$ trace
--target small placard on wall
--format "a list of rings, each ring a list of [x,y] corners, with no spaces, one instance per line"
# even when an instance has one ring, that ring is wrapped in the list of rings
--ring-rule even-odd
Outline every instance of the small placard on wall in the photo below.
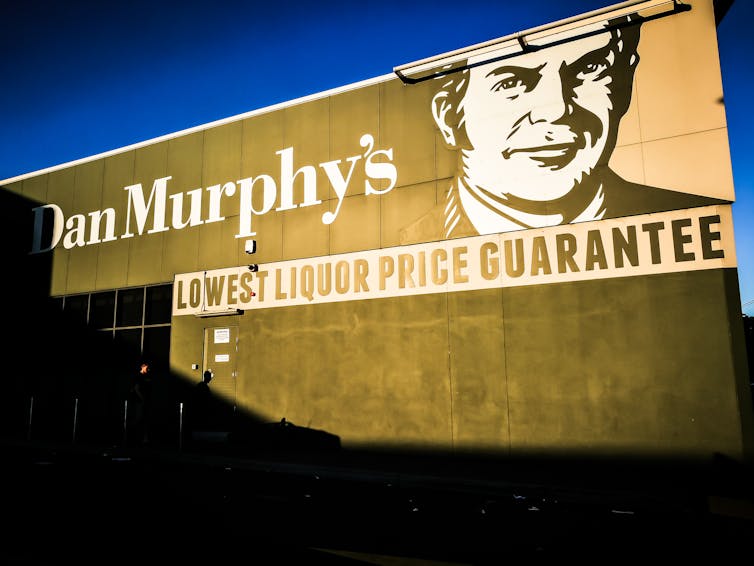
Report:
[[[216,362],[229,362],[230,357],[229,354],[216,354],[214,360]]]
[[[225,343],[229,343],[230,339],[230,328],[215,328],[214,331],[214,343],[216,344]]]

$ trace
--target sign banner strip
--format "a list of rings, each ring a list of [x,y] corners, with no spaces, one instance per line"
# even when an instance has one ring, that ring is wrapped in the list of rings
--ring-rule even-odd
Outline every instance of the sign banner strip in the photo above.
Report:
[[[173,316],[229,313],[244,310],[486,289],[736,267],[731,205],[719,205],[513,232],[263,264],[255,273],[245,266],[175,275],[173,294]]]

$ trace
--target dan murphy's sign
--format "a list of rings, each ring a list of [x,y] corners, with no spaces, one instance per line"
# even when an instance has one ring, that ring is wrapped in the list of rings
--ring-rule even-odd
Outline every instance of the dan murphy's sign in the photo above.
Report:
[[[695,47],[703,42],[702,30],[714,41],[714,29],[698,28],[710,7],[703,3],[658,20],[647,2],[648,17],[628,6],[525,38],[526,49],[515,39],[472,51],[448,67],[441,66],[414,84],[404,84],[394,76],[249,115],[248,119],[170,141],[163,152],[153,145],[156,162],[146,147],[135,151],[128,181],[109,188],[105,171],[102,192],[101,206],[89,209],[53,202],[35,207],[31,253],[79,249],[171,231],[200,230],[219,222],[235,225],[223,237],[304,240],[292,214],[318,208],[319,225],[335,227],[345,214],[361,230],[372,230],[363,249],[541,228],[731,202],[733,193],[724,109],[717,101],[722,97],[718,62],[699,65]],[[286,215],[288,233],[257,229],[263,216]],[[271,260],[340,253],[331,247],[318,253],[292,251]],[[366,217],[379,197],[381,225],[375,227]],[[667,50],[667,20],[677,28],[674,50]],[[431,182],[432,197],[404,198],[398,194],[424,191]],[[691,64],[695,73],[678,75]]]
[[[88,246],[121,239],[225,221],[226,217],[220,212],[224,200],[235,200],[234,208],[239,211],[236,238],[247,238],[255,236],[252,217],[266,214],[272,210],[281,211],[318,205],[323,201],[317,197],[317,171],[314,165],[294,166],[294,147],[289,147],[275,152],[279,156],[280,166],[276,174],[266,173],[183,192],[168,191],[169,176],[154,180],[147,195],[141,183],[123,187],[124,197],[127,201],[125,218],[119,218],[113,207],[72,215],[67,218],[59,205],[49,204],[33,208],[34,230],[31,249],[32,254],[49,251],[60,245],[66,249]],[[316,166],[323,171],[337,198],[335,210],[322,213],[322,224],[331,224],[337,217],[357,166],[361,167],[365,177],[359,190],[366,195],[377,195],[387,193],[396,185],[397,169],[392,163],[393,149],[376,149],[373,135],[365,134],[359,140],[363,152],[345,158],[320,163]],[[303,188],[301,201],[296,199],[293,188],[295,180],[300,177]],[[261,206],[255,206],[255,194],[260,196]],[[380,180],[388,184],[378,189]]]

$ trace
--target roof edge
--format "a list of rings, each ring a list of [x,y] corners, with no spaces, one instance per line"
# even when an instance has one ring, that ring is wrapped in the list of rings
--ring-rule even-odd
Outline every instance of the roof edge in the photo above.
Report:
[[[713,0],[713,6],[715,18],[715,22],[716,26],[720,26],[719,25],[733,4],[735,0]]]
[[[390,80],[398,79],[392,72],[379,76],[304,96],[217,120],[160,136],[111,150],[19,175],[0,181],[0,185],[6,185],[41,175],[75,166],[140,148],[205,130],[288,107],[323,98]]]

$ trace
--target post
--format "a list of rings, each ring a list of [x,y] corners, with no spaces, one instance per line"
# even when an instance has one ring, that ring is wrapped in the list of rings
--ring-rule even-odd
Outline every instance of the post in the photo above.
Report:
[[[123,428],[123,444],[124,446],[127,442],[127,426],[128,404],[128,399],[124,399],[124,405]]]
[[[27,441],[30,441],[32,436],[32,421],[33,415],[34,395],[30,396],[29,413],[28,419],[27,436]]]
[[[183,402],[179,402],[179,423],[178,440],[178,444],[179,452],[183,451],[182,450],[183,430]]]
[[[72,437],[72,443],[76,444],[75,443],[76,441],[77,423],[78,411],[78,407],[79,399],[75,397],[74,412],[73,420]]]

